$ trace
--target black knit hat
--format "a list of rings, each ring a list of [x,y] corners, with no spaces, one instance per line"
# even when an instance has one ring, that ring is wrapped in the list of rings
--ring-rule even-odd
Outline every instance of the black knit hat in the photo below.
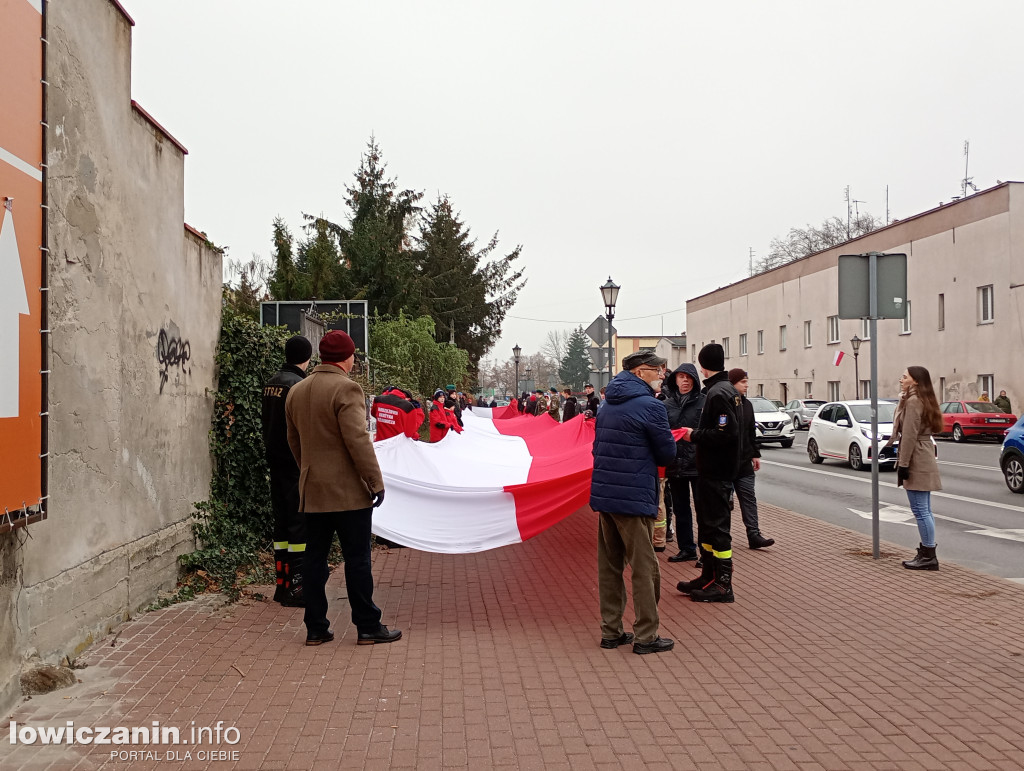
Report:
[[[308,339],[301,335],[297,335],[290,338],[285,345],[285,352],[286,362],[291,365],[299,365],[309,361],[312,353],[312,345]]]
[[[723,346],[717,343],[709,343],[702,348],[698,355],[698,361],[701,367],[712,372],[720,372],[724,370],[724,350]]]

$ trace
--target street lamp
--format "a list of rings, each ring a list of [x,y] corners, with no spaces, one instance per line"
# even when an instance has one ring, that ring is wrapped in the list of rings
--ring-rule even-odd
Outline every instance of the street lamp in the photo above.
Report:
[[[858,358],[860,345],[863,342],[859,336],[855,334],[851,341],[855,363],[855,390],[856,398],[860,400],[859,387],[859,379]]]
[[[606,317],[608,321],[608,357],[609,377],[608,382],[610,383],[613,373],[612,324],[614,316],[615,307],[620,286],[615,284],[609,275],[608,280],[600,289],[606,310]]]
[[[513,352],[515,365],[516,383],[516,391],[514,396],[518,398],[521,392],[519,378],[519,368],[521,351],[521,347],[518,344],[513,347]]]

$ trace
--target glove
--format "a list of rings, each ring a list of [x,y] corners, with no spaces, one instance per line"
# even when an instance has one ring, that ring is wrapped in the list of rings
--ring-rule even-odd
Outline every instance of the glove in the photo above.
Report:
[[[590,419],[594,417],[594,413],[590,410],[586,410],[583,414],[585,418],[586,419]]]
[[[898,485],[900,485],[904,482],[909,479],[909,467],[903,467],[901,466],[897,468],[897,475]]]
[[[385,491],[383,489],[377,492],[372,493],[373,502],[371,507],[376,508],[378,507],[383,503],[385,495]]]

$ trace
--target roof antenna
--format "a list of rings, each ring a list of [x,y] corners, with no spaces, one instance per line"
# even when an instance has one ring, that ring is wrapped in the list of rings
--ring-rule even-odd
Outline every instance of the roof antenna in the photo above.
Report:
[[[965,172],[964,177],[961,182],[962,198],[966,198],[968,194],[968,187],[975,192],[979,191],[977,187],[973,182],[973,178],[968,176],[969,160],[969,140],[965,140],[963,153],[965,158]]]

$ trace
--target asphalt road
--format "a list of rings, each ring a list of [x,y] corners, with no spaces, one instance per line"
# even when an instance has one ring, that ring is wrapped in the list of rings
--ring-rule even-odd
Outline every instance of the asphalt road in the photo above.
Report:
[[[936,518],[936,539],[940,561],[949,560],[978,571],[1024,583],[1024,495],[1015,495],[1007,489],[998,466],[1000,444],[993,440],[956,444],[950,440],[938,439],[938,461],[944,490],[932,494],[932,508]],[[848,465],[828,459],[821,465],[812,465],[806,454],[807,430],[798,431],[793,448],[783,449],[774,444],[761,447],[762,467],[757,476],[757,495],[760,500],[871,535],[871,471],[853,472]],[[880,471],[880,539],[905,546],[910,557],[919,542],[918,530],[904,491],[896,486],[895,472]],[[771,535],[770,522],[761,522],[763,533]]]

